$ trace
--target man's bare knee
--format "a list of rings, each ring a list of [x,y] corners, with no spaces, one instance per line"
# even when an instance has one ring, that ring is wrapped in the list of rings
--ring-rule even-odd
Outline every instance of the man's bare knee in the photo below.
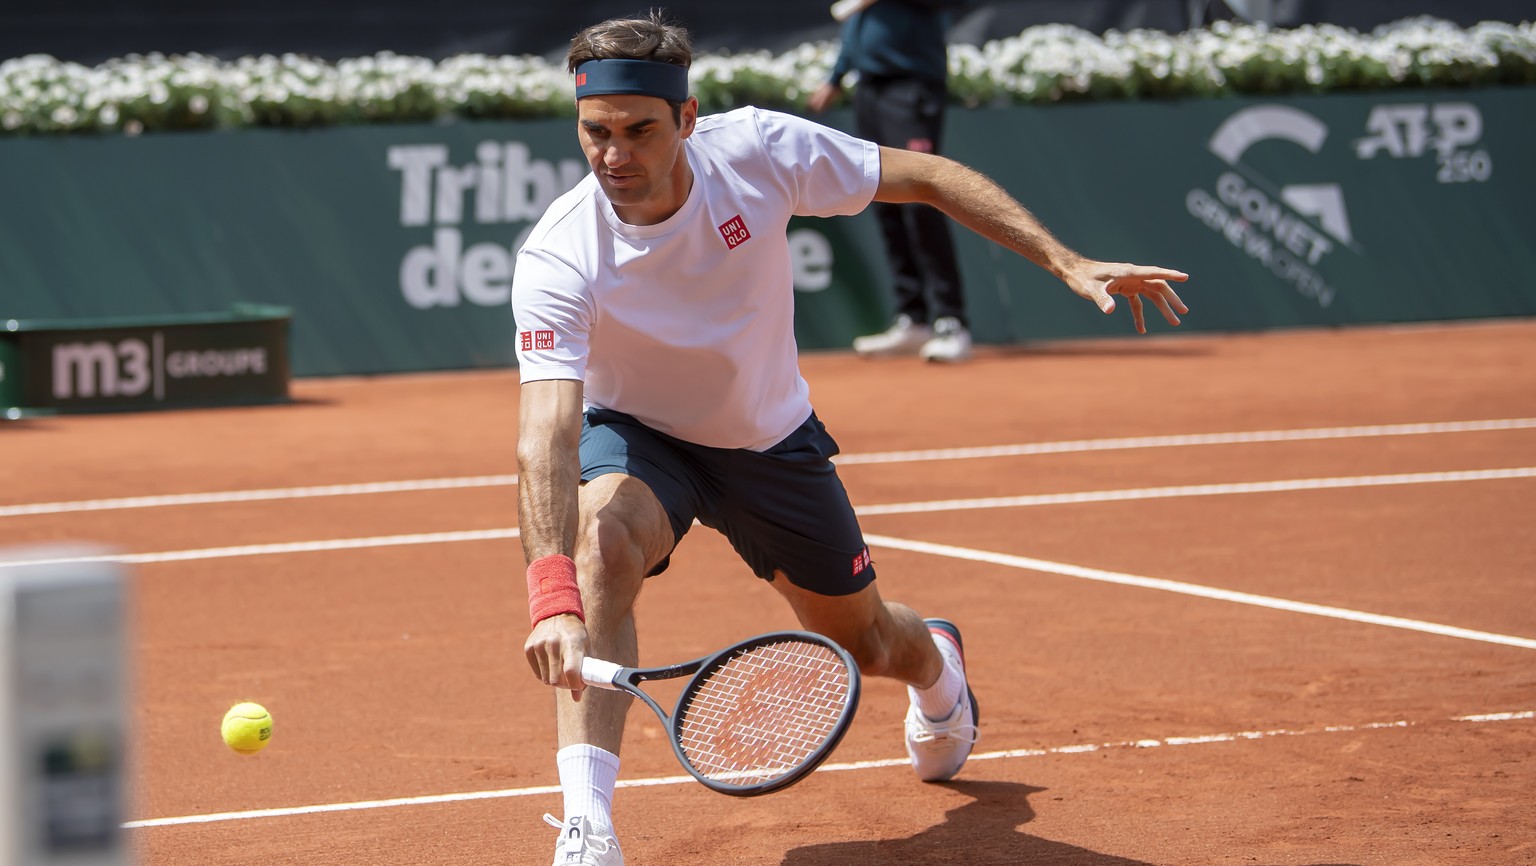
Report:
[[[578,576],[584,598],[591,605],[600,609],[607,606],[617,607],[620,613],[631,606],[642,584],[646,565],[644,550],[632,528],[619,520],[591,520],[584,525],[577,543]]]

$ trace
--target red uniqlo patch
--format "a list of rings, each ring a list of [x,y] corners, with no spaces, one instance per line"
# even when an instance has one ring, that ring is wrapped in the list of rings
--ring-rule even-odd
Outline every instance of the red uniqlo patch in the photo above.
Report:
[[[578,73],[575,77],[575,86],[579,87],[586,85],[586,73]]]
[[[535,331],[523,331],[519,333],[521,351],[546,350],[552,350],[555,346],[555,336],[553,330],[537,330]]]
[[[871,560],[867,546],[859,553],[854,555],[852,563],[852,573],[855,577],[871,565]]]
[[[744,221],[740,215],[736,215],[718,228],[729,248],[733,249],[751,237],[750,233],[745,225]]]

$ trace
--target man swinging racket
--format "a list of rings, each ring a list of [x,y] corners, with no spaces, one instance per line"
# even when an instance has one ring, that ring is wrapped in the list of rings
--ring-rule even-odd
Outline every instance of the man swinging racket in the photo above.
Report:
[[[792,216],[854,215],[873,202],[924,202],[1056,274],[1073,291],[1109,314],[1122,295],[1142,333],[1144,298],[1173,325],[1187,309],[1168,283],[1187,279],[1179,270],[1089,260],[1063,246],[1005,191],[979,173],[944,157],[886,148],[794,116],[748,107],[702,118],[688,90],[690,35],[655,12],[645,19],[605,21],[576,34],[566,60],[576,85],[577,134],[593,172],[549,207],[518,254],[513,293],[521,380],[518,454],[520,523],[533,627],[524,648],[536,677],[555,688],[563,814],[554,863],[613,866],[624,863],[611,815],[628,694],[584,687],[583,663],[589,656],[627,667],[639,663],[633,608],[645,578],[665,571],[673,549],[695,520],[724,534],[749,567],[784,597],[805,629],[829,637],[850,652],[863,674],[895,678],[909,686],[905,744],[918,778],[949,780],[962,768],[977,738],[977,706],[969,689],[959,628],[880,597],[868,548],[831,458],[839,448],[811,408],[808,385],[798,370],[787,224]]]

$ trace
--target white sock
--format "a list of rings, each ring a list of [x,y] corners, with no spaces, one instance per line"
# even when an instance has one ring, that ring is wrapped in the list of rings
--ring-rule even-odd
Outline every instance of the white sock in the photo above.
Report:
[[[611,833],[613,827],[612,802],[618,775],[620,760],[617,755],[597,747],[584,744],[576,744],[560,749],[556,757],[563,797],[566,821],[575,816],[583,816],[598,832]]]
[[[933,639],[944,661],[940,676],[934,684],[926,689],[908,687],[910,699],[929,720],[936,721],[947,719],[958,704],[965,685],[964,668],[959,650],[951,640],[938,634],[933,634]]]

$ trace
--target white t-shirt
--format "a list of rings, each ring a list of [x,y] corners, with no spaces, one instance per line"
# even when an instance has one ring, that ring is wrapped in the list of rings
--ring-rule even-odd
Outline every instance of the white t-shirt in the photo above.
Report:
[[[593,174],[551,204],[518,253],[512,289],[521,380],[582,379],[586,405],[625,412],[650,427],[685,441],[715,447],[766,450],[789,434],[810,415],[809,389],[799,371],[793,321],[792,269],[786,234],[791,215],[830,216],[858,213],[870,204],[878,186],[880,169],[877,145],[794,116],[750,107],[700,118],[684,149],[695,181],[680,211],[658,225],[632,226],[620,221]]]

